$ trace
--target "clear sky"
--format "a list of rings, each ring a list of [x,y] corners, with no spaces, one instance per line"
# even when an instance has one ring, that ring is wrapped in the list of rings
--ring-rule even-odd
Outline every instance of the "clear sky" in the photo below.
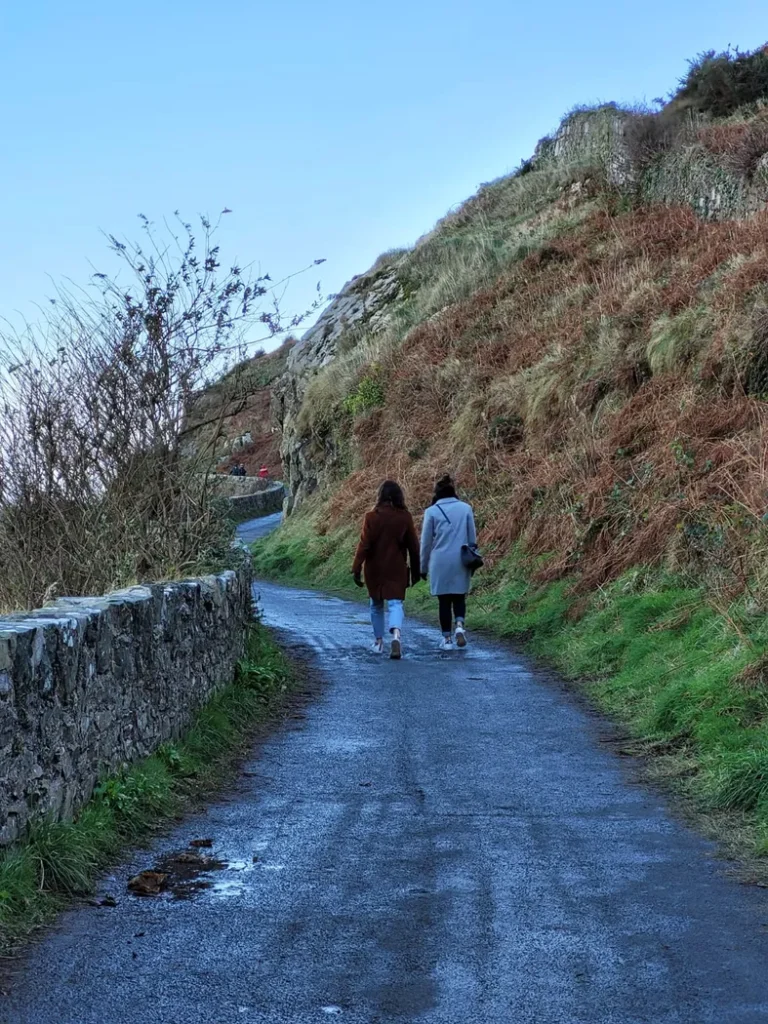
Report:
[[[325,292],[337,291],[350,276],[365,270],[382,250],[411,243],[449,209],[485,182],[514,168],[576,102],[650,100],[669,91],[696,53],[733,44],[749,50],[768,40],[765,0],[592,0],[518,4],[513,0],[388,0],[382,3],[294,0],[132,0],[126,4],[93,0],[0,2],[0,316],[28,315],[52,290],[50,280],[68,277],[85,284],[94,265],[106,265],[101,230],[138,238],[138,212],[158,220],[179,208],[187,217],[231,207],[220,239],[226,254],[281,277],[323,256],[328,262],[288,292],[287,306],[303,308],[319,275]]]

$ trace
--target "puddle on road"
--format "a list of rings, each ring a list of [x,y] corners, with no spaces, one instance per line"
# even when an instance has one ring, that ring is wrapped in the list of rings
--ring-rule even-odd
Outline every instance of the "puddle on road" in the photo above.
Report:
[[[223,898],[229,898],[241,895],[244,890],[244,885],[242,881],[238,879],[232,880],[224,880],[213,883],[209,883],[210,890],[215,896]]]
[[[191,843],[188,849],[170,853],[160,858],[151,869],[141,871],[128,881],[129,894],[142,898],[159,897],[174,900],[188,900],[205,891],[216,897],[228,898],[239,895],[245,891],[247,883],[245,876],[256,870],[268,872],[281,872],[286,869],[283,863],[263,862],[258,854],[254,853],[251,861],[240,860],[226,861],[202,852],[200,843]],[[262,851],[268,847],[268,842],[254,843],[254,849]],[[226,873],[226,877],[215,877],[219,873]]]
[[[199,892],[214,887],[210,875],[229,867],[228,863],[210,855],[200,853],[198,847],[190,845],[189,849],[170,853],[159,859],[152,869],[140,872],[128,881],[129,892],[138,897],[146,898],[167,895],[176,900],[184,900],[189,899]]]

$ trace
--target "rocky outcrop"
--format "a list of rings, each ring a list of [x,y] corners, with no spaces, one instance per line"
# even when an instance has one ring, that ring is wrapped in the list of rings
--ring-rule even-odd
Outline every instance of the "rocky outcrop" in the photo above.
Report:
[[[313,371],[329,362],[336,354],[338,344],[342,336],[362,330],[373,333],[385,327],[387,322],[386,308],[402,295],[402,285],[398,276],[398,269],[402,261],[402,256],[391,259],[384,257],[365,274],[353,278],[334,299],[315,324],[291,350],[288,359],[288,372],[294,376]]]
[[[335,456],[329,451],[324,458],[318,455],[318,440],[303,436],[298,428],[297,419],[308,383],[316,373],[336,357],[345,338],[352,342],[363,333],[376,333],[386,328],[392,306],[404,295],[399,270],[404,258],[401,254],[383,256],[367,273],[353,278],[332,301],[316,323],[290,351],[286,374],[274,385],[273,414],[281,433],[281,454],[283,462],[283,477],[286,487],[285,511],[289,513],[317,488],[324,464]]]
[[[764,207],[768,201],[768,175],[765,162],[768,155],[761,158],[753,175],[746,178],[723,166],[698,141],[697,132],[708,123],[704,118],[694,121],[689,113],[685,122],[658,122],[665,114],[639,114],[610,104],[596,109],[578,110],[564,120],[555,134],[540,141],[530,165],[536,169],[570,165],[577,175],[579,168],[597,168],[612,187],[635,194],[642,202],[691,206],[702,219],[720,220],[743,218]],[[643,125],[650,131],[654,123],[658,127],[655,143],[641,138]],[[642,153],[649,145],[657,151]]]
[[[594,110],[577,111],[563,121],[555,135],[541,140],[536,149],[532,162],[533,168],[540,169],[548,166],[569,164],[578,167],[592,168],[598,166],[604,168],[606,178],[611,185],[622,188],[635,184],[638,170],[633,166],[626,138],[627,128],[632,119],[632,114],[610,104]]]
[[[19,838],[28,824],[45,818],[68,819],[89,799],[98,780],[147,755],[185,730],[195,713],[219,687],[230,683],[243,649],[246,625],[251,615],[250,573],[245,565],[241,570],[180,582],[136,587],[100,598],[66,598],[43,610],[0,619],[0,845]]]

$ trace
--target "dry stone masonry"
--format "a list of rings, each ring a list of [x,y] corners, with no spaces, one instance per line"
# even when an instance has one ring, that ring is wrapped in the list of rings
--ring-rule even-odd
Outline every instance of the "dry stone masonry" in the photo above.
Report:
[[[250,571],[244,566],[239,570],[187,581],[136,587],[99,598],[66,598],[45,609],[0,620],[0,844],[7,844],[22,835],[26,825],[46,817],[68,819],[88,800],[99,778],[152,753],[165,741],[179,736],[190,723],[193,715],[219,687],[230,683],[243,649],[246,624],[251,614]]]

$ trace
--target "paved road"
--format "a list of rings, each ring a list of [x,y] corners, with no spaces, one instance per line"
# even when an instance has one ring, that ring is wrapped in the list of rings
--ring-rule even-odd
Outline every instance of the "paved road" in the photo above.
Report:
[[[237,529],[238,535],[244,542],[250,544],[266,535],[276,529],[282,519],[282,511],[275,514],[251,520],[241,524]]]
[[[609,742],[606,728],[579,708],[556,682],[534,671],[505,647],[476,642],[467,652],[439,653],[436,633],[422,626],[408,629],[405,659],[399,663],[369,656],[367,622],[360,606],[312,593],[260,586],[265,619],[311,647],[328,684],[308,713],[269,739],[232,793],[118,870],[103,886],[118,897],[117,908],[73,910],[34,952],[0,1015],[5,1024],[308,1024],[334,1016],[355,1024],[407,1021],[434,1024],[764,1024],[768,1019],[768,893],[727,880],[707,844],[671,818],[660,798],[636,782]],[[214,837],[217,853],[231,864],[208,889],[189,901],[137,899],[124,891],[128,874],[151,865],[154,857],[200,837]]]

